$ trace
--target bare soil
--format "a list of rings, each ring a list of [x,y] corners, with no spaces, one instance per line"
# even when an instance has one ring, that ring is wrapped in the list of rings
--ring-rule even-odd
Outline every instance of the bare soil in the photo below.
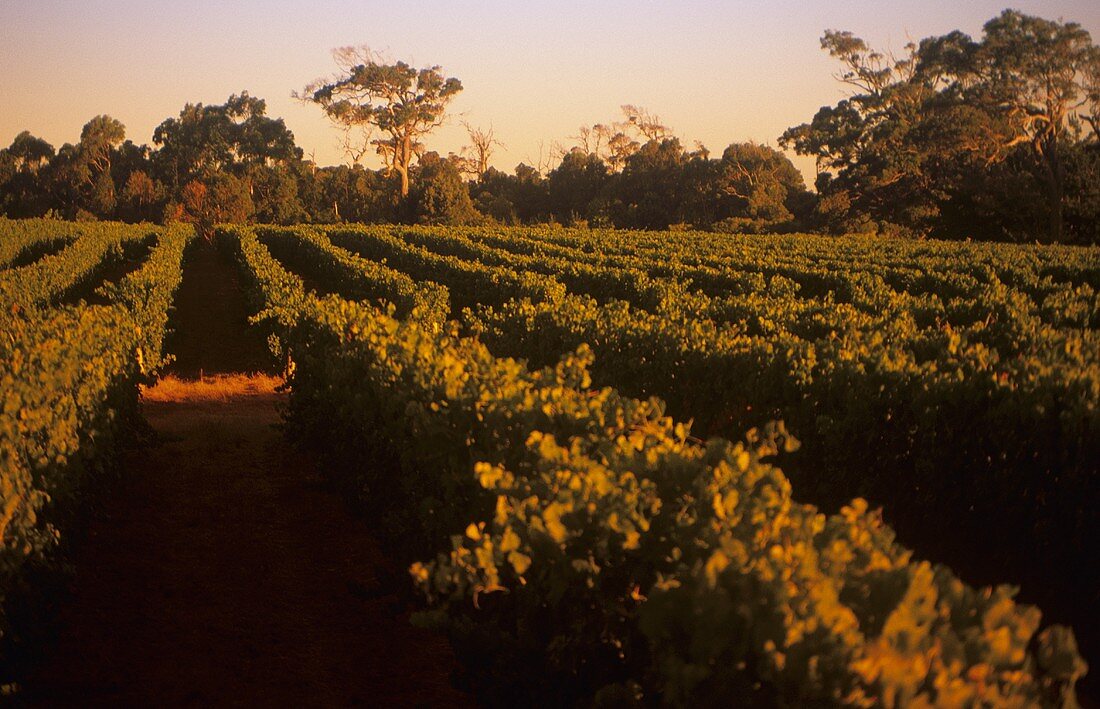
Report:
[[[167,348],[176,357],[168,371],[184,378],[198,378],[205,374],[242,372],[249,373],[269,370],[272,364],[263,335],[257,330],[249,327],[250,310],[244,297],[239,276],[232,264],[210,244],[201,242],[189,249],[182,281],[176,299],[172,321],[175,332],[169,336]]]
[[[123,480],[92,524],[78,557],[72,598],[60,612],[61,637],[28,681],[23,695],[29,704],[48,706],[467,706],[473,702],[449,684],[455,661],[445,638],[410,626],[403,592],[404,572],[390,563],[371,536],[367,522],[351,514],[341,499],[327,488],[311,460],[287,444],[277,430],[278,406],[286,394],[275,392],[276,378],[244,374],[264,358],[237,330],[246,311],[231,268],[214,251],[192,253],[178,303],[179,373],[223,371],[226,375],[202,380],[170,377],[145,393],[142,408],[160,443],[127,453]]]

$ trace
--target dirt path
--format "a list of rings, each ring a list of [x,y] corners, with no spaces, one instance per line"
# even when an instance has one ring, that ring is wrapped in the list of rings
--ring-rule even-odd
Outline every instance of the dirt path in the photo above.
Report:
[[[248,325],[249,312],[238,275],[226,258],[209,245],[201,244],[188,253],[184,276],[177,295],[172,320],[175,331],[168,339],[167,347],[176,359],[168,371],[183,378],[196,379],[202,374],[262,371],[269,363],[264,338]]]
[[[463,706],[472,701],[449,686],[454,660],[444,638],[409,626],[405,607],[379,580],[402,577],[375,545],[363,520],[351,516],[341,500],[327,489],[310,460],[287,445],[273,426],[278,421],[276,379],[261,375],[230,375],[198,381],[169,378],[145,393],[143,409],[162,443],[127,454],[125,480],[94,521],[78,561],[74,596],[61,613],[62,637],[28,684],[26,696],[34,705],[117,706],[245,705],[250,706]],[[217,345],[217,325],[188,333],[188,310],[204,304],[198,288],[190,295],[181,292],[179,341],[197,353]],[[223,361],[247,363],[254,354],[243,348],[235,354],[219,353]],[[202,265],[209,278],[228,267],[215,258]],[[240,307],[222,292],[223,315]],[[187,365],[204,366],[202,356]],[[190,341],[202,335],[205,345]]]

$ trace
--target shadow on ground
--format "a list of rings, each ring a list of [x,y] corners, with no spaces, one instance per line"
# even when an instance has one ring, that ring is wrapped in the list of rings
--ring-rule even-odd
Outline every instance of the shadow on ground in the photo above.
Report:
[[[172,373],[143,394],[143,411],[160,442],[126,453],[123,479],[93,520],[75,561],[76,573],[71,599],[59,610],[60,637],[28,679],[23,695],[27,704],[47,706],[171,706],[200,705],[293,706],[468,706],[473,701],[450,686],[456,660],[444,638],[409,625],[403,573],[385,558],[362,519],[352,516],[340,498],[328,490],[311,459],[286,443],[278,431],[281,379],[253,373],[265,367],[264,341],[246,330],[247,309],[232,265],[205,243],[191,253],[177,300],[171,349],[178,357]]]

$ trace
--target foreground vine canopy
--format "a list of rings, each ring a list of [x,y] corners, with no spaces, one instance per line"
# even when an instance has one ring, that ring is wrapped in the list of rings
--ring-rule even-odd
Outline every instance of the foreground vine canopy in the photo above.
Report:
[[[214,237],[242,273],[255,316],[289,379],[284,432],[311,454],[376,527],[423,600],[415,622],[446,631],[464,668],[464,682],[487,704],[579,704],[945,706],[1074,706],[1076,682],[1088,672],[1071,625],[1090,651],[1100,574],[1088,542],[1100,535],[1091,507],[1098,494],[1100,366],[1100,260],[1095,249],[805,236],[721,236],[688,232],[608,232],[554,228],[272,227],[223,225]],[[55,557],[88,483],[109,467],[136,416],[137,386],[161,368],[169,310],[193,233],[190,228],[0,220],[0,535],[0,595],[19,593]],[[141,262],[126,276],[96,289],[90,286],[122,254]]]
[[[974,589],[945,566],[918,560],[861,496],[901,507],[899,517],[934,551],[946,532],[966,548],[956,559],[1020,558],[1015,570],[1024,579],[1073,558],[1050,585],[1071,598],[1070,586],[1095,575],[1083,543],[1095,530],[1081,506],[1095,495],[1097,366],[1097,265],[1095,251],[841,239],[571,231],[556,229],[224,228],[219,235],[240,261],[292,376],[288,430],[315,451],[411,560],[412,576],[429,604],[419,622],[448,630],[481,694],[503,704],[523,696],[561,702],[663,701],[687,706],[748,698],[765,703],[837,702],[858,705],[1072,705],[1074,682],[1086,671],[1071,630],[1041,624],[1037,608],[1016,604],[1010,587]],[[775,463],[789,459],[810,500],[839,509],[835,515],[796,501],[799,490]],[[937,529],[913,523],[935,508]]]

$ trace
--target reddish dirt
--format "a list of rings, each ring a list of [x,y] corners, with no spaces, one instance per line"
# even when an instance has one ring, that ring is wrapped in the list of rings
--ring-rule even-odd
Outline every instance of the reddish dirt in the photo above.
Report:
[[[466,706],[473,701],[449,685],[455,662],[445,638],[410,626],[405,604],[388,591],[389,579],[404,578],[373,541],[365,521],[350,514],[340,498],[328,490],[311,461],[288,445],[275,428],[281,394],[272,391],[272,378],[229,376],[210,383],[168,380],[148,392],[142,407],[161,443],[127,453],[124,480],[93,522],[79,556],[73,597],[62,610],[60,639],[26,684],[24,696],[31,705],[126,706],[235,705],[262,706]],[[188,332],[189,310],[204,303],[197,289],[180,293],[178,343],[217,355],[189,362],[208,371],[206,360],[249,366],[256,352],[227,353],[215,335],[225,324],[195,317],[203,329]],[[198,263],[210,277],[225,277],[228,265],[215,256],[189,263],[185,286]],[[239,291],[227,293],[208,282],[207,292],[222,294],[221,316],[241,308]]]
[[[207,243],[200,243],[188,251],[183,280],[176,298],[173,326],[176,332],[168,339],[168,349],[176,358],[168,371],[182,377],[196,378],[203,374],[263,371],[271,366],[264,338],[257,330],[249,328],[248,320],[251,313],[244,298],[238,274],[223,254]]]

